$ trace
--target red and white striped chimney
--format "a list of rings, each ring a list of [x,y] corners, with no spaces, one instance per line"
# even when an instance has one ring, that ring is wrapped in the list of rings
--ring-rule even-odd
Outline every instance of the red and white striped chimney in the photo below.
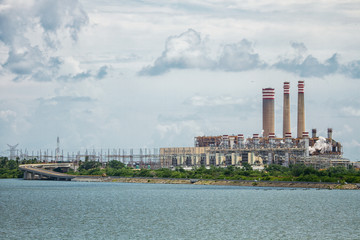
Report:
[[[284,90],[284,94],[283,111],[283,138],[285,138],[286,133],[287,133],[291,132],[290,121],[290,82],[284,82],[284,87],[283,85]]]
[[[304,94],[304,85],[305,87],[304,81],[298,81],[298,106],[297,131],[297,136],[298,138],[302,138],[302,135],[305,130],[305,113]]]
[[[275,89],[273,88],[264,88],[262,89],[263,99],[263,137],[267,138],[269,137],[269,133],[274,133],[275,131],[275,120],[274,109]]]

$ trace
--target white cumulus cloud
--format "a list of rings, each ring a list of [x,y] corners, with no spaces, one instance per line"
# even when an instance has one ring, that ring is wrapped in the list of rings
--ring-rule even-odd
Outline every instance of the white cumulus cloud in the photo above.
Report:
[[[349,106],[345,107],[343,107],[342,110],[347,116],[360,117],[360,109],[357,109],[353,107]]]
[[[10,121],[10,119],[15,118],[17,116],[16,112],[15,112],[11,110],[1,110],[0,113],[0,119],[4,120],[5,121]]]
[[[3,71],[7,71],[15,75],[14,81],[20,81],[24,79],[38,81],[50,81],[54,79],[61,79],[61,75],[58,75],[59,67],[64,68],[68,66],[60,66],[67,63],[67,57],[60,56],[59,51],[62,47],[61,42],[67,39],[71,39],[76,43],[80,30],[88,24],[88,17],[78,0],[58,0],[50,1],[44,0],[36,1],[6,0],[0,2],[0,41],[7,49],[1,51],[7,51],[8,55],[6,59],[2,61],[2,65]],[[70,76],[76,76],[79,72]],[[65,74],[64,77],[69,77]]]
[[[148,75],[152,76],[164,74],[172,69],[200,69],[222,71],[229,71],[238,72],[259,69],[273,68],[292,73],[301,77],[322,77],[336,73],[341,74],[355,78],[360,78],[360,70],[359,72],[360,61],[356,60],[340,65],[338,53],[334,53],[328,58],[322,61],[308,52],[308,50],[304,43],[300,42],[290,42],[291,48],[288,54],[278,56],[274,64],[268,63],[262,60],[261,54],[256,52],[253,42],[247,39],[242,39],[240,42],[223,44],[220,48],[220,53],[214,57],[211,53],[211,49],[207,47],[207,42],[203,40],[200,33],[190,28],[189,30],[176,36],[172,36],[167,39],[164,50],[161,56],[156,59],[154,63],[143,68],[139,73],[141,75]]]
[[[214,66],[214,62],[208,57],[207,52],[204,41],[202,39],[200,33],[199,33],[192,29],[189,30],[181,34],[176,36],[172,36],[168,38],[165,45],[165,49],[160,57],[157,58],[152,66],[148,66],[142,69],[140,72],[141,75],[158,75],[166,72],[172,69],[195,68],[209,68]]]

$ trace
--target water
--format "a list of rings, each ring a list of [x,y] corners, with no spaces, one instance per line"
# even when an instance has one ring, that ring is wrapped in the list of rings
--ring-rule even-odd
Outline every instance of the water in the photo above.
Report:
[[[12,179],[10,180],[0,180],[0,239],[359,239],[360,233],[359,225],[360,221],[360,191],[348,190],[332,190],[269,188],[220,186],[144,184],[118,183],[91,183],[44,181],[29,181]]]

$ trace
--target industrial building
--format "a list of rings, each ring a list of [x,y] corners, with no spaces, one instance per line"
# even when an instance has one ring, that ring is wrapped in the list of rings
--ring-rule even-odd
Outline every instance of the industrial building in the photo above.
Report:
[[[317,130],[312,128],[312,137],[305,129],[305,101],[304,96],[305,85],[304,81],[298,81],[297,137],[293,139],[290,127],[290,82],[284,82],[283,93],[283,132],[281,137],[275,136],[275,114],[274,110],[275,94],[275,88],[266,88],[262,89],[263,108],[263,117],[262,119],[263,127],[261,136],[257,133],[252,136],[245,139],[243,134],[233,135],[207,136],[201,136],[195,137],[194,147],[172,148],[160,148],[160,163],[162,167],[170,168],[179,166],[183,167],[204,166],[242,166],[245,162],[251,165],[255,168],[261,168],[266,164],[280,164],[284,166],[289,166],[290,164],[301,163],[314,166],[316,168],[325,168],[338,165],[348,166],[350,162],[349,160],[342,158],[342,145],[333,139],[332,134],[332,129],[328,128],[326,138],[317,136]]]

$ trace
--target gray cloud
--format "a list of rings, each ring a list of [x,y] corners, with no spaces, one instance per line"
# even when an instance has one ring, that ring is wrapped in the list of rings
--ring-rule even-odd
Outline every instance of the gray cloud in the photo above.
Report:
[[[177,36],[172,36],[168,38],[165,45],[165,49],[160,57],[155,60],[154,64],[143,68],[139,73],[141,75],[159,75],[169,71],[172,69],[191,69],[191,68],[230,71],[244,71],[257,68],[262,68],[267,65],[261,61],[259,55],[254,52],[253,45],[251,42],[245,39],[237,43],[224,45],[221,50],[220,56],[215,59],[210,59],[208,50],[206,47],[206,42],[201,38],[201,34],[190,28],[189,30]]]
[[[299,55],[302,55],[306,53],[307,51],[307,49],[304,43],[298,42],[291,42],[290,44],[293,49],[296,50]]]
[[[31,76],[37,81],[42,82],[47,82],[52,80],[52,75],[47,73],[47,72],[40,70],[36,72]],[[20,81],[20,79],[16,79],[18,80],[14,80],[16,81]]]
[[[218,60],[218,68],[227,71],[244,71],[253,69],[258,68],[262,68],[267,65],[261,61],[259,55],[256,53],[254,53],[253,45],[249,40],[244,39],[238,43],[232,44],[228,44],[223,47],[222,52]]]
[[[3,13],[6,11],[2,10],[4,11],[0,11],[0,40],[6,44],[9,45],[13,42],[14,36],[17,32],[19,28],[22,23],[14,18],[10,18],[9,14],[7,15]]]
[[[57,79],[58,80],[66,82],[70,82],[75,81],[73,82],[84,80],[88,78],[92,77],[91,71],[87,71],[83,72],[73,75],[70,74],[64,75],[59,76]]]
[[[86,96],[59,96],[49,99],[49,101],[50,101],[63,102],[61,103],[68,102],[93,102],[94,100],[93,98]]]
[[[360,60],[356,60],[358,61],[353,61],[348,63],[348,64],[341,66],[341,71],[346,75],[352,78],[360,79]]]
[[[109,66],[102,66],[98,71],[96,75],[97,80],[98,79],[102,79],[106,76],[108,72],[107,73],[108,67]]]
[[[35,14],[39,16],[41,26],[47,32],[56,32],[59,28],[64,28],[68,30],[74,40],[77,40],[77,35],[80,30],[84,26],[88,23],[88,17],[85,11],[83,10],[78,1],[70,0],[60,0],[50,1],[44,0],[39,3],[35,4],[39,6]]]
[[[9,53],[8,59],[7,60],[3,66],[4,67],[8,69],[13,73],[21,75],[31,74],[32,72],[38,68],[43,67],[42,58],[42,54],[38,47],[34,47],[32,48],[26,49],[26,51],[22,52],[16,52],[15,48],[14,50],[13,48]]]
[[[31,79],[37,81],[51,81],[58,70],[63,61],[62,61],[60,57],[55,57],[43,58],[43,54],[37,46],[30,48],[24,48],[23,52],[14,53],[14,50],[10,51],[7,61],[2,66],[10,71],[18,76],[13,81],[20,81],[25,79],[30,76]]]
[[[193,96],[190,98],[185,100],[184,104],[189,105],[196,107],[215,107],[219,106],[222,107],[228,105],[244,105],[249,101],[242,98],[237,98],[230,96],[201,96],[195,95],[197,96]]]
[[[338,54],[334,54],[329,58],[323,62],[320,62],[318,59],[311,55],[306,55],[307,49],[304,43],[299,43],[295,42],[290,44],[295,52],[295,56],[289,57],[283,57],[276,63],[272,66],[275,68],[294,73],[302,77],[324,77],[324,76],[336,73],[340,67],[338,60]]]
[[[165,49],[160,57],[157,58],[153,64],[145,67],[138,73],[141,75],[147,75],[151,76],[164,74],[172,69],[191,69],[193,68],[211,70],[233,71],[235,72],[246,71],[254,69],[274,68],[293,73],[301,77],[322,77],[333,74],[343,74],[353,78],[360,78],[360,60],[351,62],[343,65],[339,63],[339,54],[335,53],[329,58],[322,62],[311,54],[307,54],[307,49],[304,43],[296,42],[291,42],[292,54],[289,56],[279,56],[279,60],[274,64],[271,65],[261,60],[260,54],[256,53],[252,42],[246,39],[244,39],[237,43],[226,44],[222,47],[219,55],[214,58],[210,58],[209,50],[206,46],[206,42],[201,38],[201,34],[190,28],[189,30],[179,35],[169,37],[166,42]]]
[[[160,57],[156,59],[153,65],[145,67],[138,73],[141,75],[159,75],[167,72],[172,69],[183,69],[194,68],[207,69],[216,65],[207,55],[207,51],[204,42],[201,38],[201,34],[190,28],[189,30],[177,36],[172,36],[168,38],[165,45],[165,49]]]
[[[288,59],[282,60],[273,65],[276,68],[286,71],[295,73],[302,77],[323,77],[337,72],[339,68],[338,54],[332,54],[334,55],[322,63],[316,58],[309,54],[304,60],[300,61],[296,59]]]
[[[3,69],[17,75],[13,81],[20,81],[24,79],[28,79],[36,81],[49,81],[59,78],[58,73],[59,66],[63,63],[62,59],[58,56],[56,51],[58,50],[61,40],[68,36],[75,41],[77,40],[79,31],[88,23],[88,17],[78,0],[56,0],[52,1],[44,0],[33,2],[28,0],[25,5],[20,1],[15,0],[9,1],[4,1],[0,2],[0,41],[4,43],[8,48],[8,57],[4,64],[2,65]],[[29,31],[33,32],[33,35],[40,40],[35,43],[27,36]],[[75,73],[81,75],[72,77],[76,80],[83,78],[82,73]]]
[[[89,70],[81,72],[76,74],[72,74],[62,75],[57,78],[57,80],[68,82],[77,81],[81,81],[90,78],[94,78],[100,80],[104,78],[105,78],[108,73],[108,67],[104,65],[105,66],[100,67],[95,75],[94,73],[93,75],[92,71]]]

